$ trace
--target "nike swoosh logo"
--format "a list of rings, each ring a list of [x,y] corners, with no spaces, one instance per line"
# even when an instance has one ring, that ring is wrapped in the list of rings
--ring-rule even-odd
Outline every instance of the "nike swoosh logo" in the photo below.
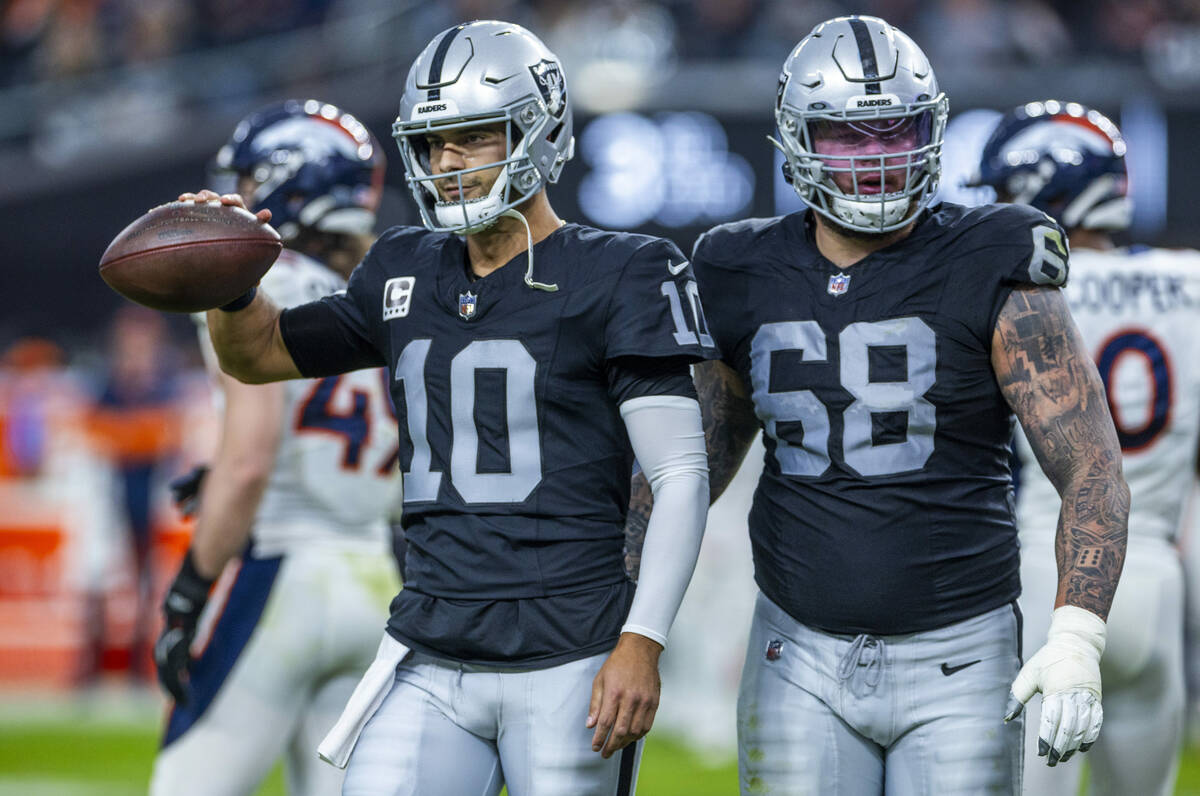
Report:
[[[667,267],[669,272],[673,275],[678,275],[686,268],[689,262],[685,260],[676,265],[672,265],[668,259],[668,263]]]
[[[967,663],[952,667],[944,663],[940,667],[943,675],[949,676],[969,667],[981,662],[981,659],[977,659]]]

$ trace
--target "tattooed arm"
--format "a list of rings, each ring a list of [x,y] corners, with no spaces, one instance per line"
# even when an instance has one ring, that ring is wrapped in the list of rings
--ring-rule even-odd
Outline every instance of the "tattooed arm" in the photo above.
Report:
[[[992,365],[1003,394],[1017,416],[1042,469],[1058,491],[1062,500],[1055,544],[1059,583],[1055,607],[1070,605],[1085,609],[1105,620],[1124,563],[1130,496],[1122,474],[1120,449],[1101,380],[1070,315],[1063,294],[1058,289],[1029,287],[1014,290],[1002,308],[993,337]]]
[[[1042,692],[1041,720],[1038,730],[1038,752],[1051,767],[1089,749],[1099,736],[1102,724],[1100,660],[1105,647],[1107,617],[1125,557],[1130,496],[1122,474],[1119,445],[1102,384],[1067,308],[1064,296],[1057,288],[1029,288],[1014,289],[1002,307],[993,336],[992,366],[1001,389],[1020,422],[1041,467],[1062,497],[1055,546],[1059,580],[1055,605],[1045,643],[1024,664],[1013,681],[1005,721],[1016,717],[1036,692]]]
[[[701,407],[709,465],[710,506],[722,494],[736,473],[759,428],[752,403],[740,376],[725,364],[715,361],[706,361],[694,366],[694,378]],[[630,503],[625,530],[625,561],[627,573],[636,581],[640,569],[641,553],[653,501],[649,484],[640,472],[633,480]]]

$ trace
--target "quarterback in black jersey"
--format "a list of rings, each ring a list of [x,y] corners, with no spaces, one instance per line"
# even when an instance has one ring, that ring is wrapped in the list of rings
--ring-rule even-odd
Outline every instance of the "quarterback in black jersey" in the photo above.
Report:
[[[555,215],[544,191],[573,153],[570,105],[559,59],[520,26],[484,20],[439,33],[416,60],[408,76],[394,132],[425,228],[395,228],[383,234],[352,275],[346,292],[281,312],[261,294],[208,314],[210,331],[223,368],[244,382],[323,376],[369,366],[386,366],[399,419],[407,583],[395,600],[381,651],[319,752],[334,764],[349,765],[344,794],[496,794],[504,784],[512,796],[632,793],[641,737],[650,729],[659,696],[657,662],[696,560],[707,507],[707,470],[700,413],[688,366],[715,355],[688,260],[669,241],[566,224]],[[636,594],[623,566],[623,534],[634,454],[657,499]]]
[[[1107,614],[1124,558],[1128,502],[1117,440],[1100,381],[1058,290],[1067,278],[1067,240],[1055,221],[1030,208],[927,206],[936,187],[947,104],[924,54],[907,36],[876,17],[843,17],[821,24],[793,50],[783,68],[775,112],[787,175],[809,209],[786,217],[722,225],[701,236],[692,259],[722,360],[697,366],[697,383],[704,411],[714,500],[724,489],[761,426],[767,459],[748,519],[759,595],[739,697],[738,720],[742,793],[1020,793],[1021,705],[1039,690],[1044,698],[1040,751],[1052,766],[1095,741],[1101,722],[1099,669]],[[1021,666],[1018,553],[1007,452],[1015,414],[1062,497],[1057,553],[1060,576],[1054,623],[1044,647]]]

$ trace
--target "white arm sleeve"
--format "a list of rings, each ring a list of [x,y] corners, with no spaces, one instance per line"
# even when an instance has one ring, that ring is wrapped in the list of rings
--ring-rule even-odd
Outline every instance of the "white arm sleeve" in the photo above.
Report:
[[[620,409],[634,453],[650,485],[655,500],[646,531],[636,592],[623,632],[639,633],[665,646],[667,634],[679,608],[696,563],[706,521],[709,498],[707,458],[699,404],[695,399],[678,396],[643,396],[622,402]]]

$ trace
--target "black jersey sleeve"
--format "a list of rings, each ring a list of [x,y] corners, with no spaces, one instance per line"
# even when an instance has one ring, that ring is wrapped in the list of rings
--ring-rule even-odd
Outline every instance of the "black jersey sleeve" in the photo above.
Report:
[[[694,244],[692,255],[692,266],[699,284],[703,286],[704,294],[709,296],[710,319],[709,324],[714,343],[724,359],[732,350],[731,339],[722,333],[722,319],[727,315],[725,304],[730,295],[724,292],[727,288],[727,272],[714,263],[715,248],[712,241],[715,230],[709,230],[701,235]]]
[[[748,326],[753,326],[758,307],[747,291],[754,280],[750,278],[755,262],[761,266],[764,253],[784,249],[776,219],[747,219],[714,227],[700,236],[694,245],[691,264],[709,312],[708,321],[710,333],[723,360],[731,364],[740,336]]]
[[[652,396],[676,396],[697,399],[697,394],[691,375],[688,362],[685,358],[663,359],[651,359],[639,357],[623,357],[609,362],[606,369],[609,386],[608,393],[617,405],[633,398]]]
[[[1067,234],[1053,219],[1032,207],[1020,205],[988,205],[963,211],[948,227],[948,233],[943,239],[947,245],[940,251],[954,258],[957,277],[948,284],[943,307],[949,314],[961,317],[988,346],[998,316],[1012,289],[1023,286],[1054,288],[1063,286],[1068,281],[1069,253]]]
[[[613,286],[609,301],[605,327],[605,357],[609,360],[625,357],[679,357],[691,362],[714,358],[717,354],[709,332],[697,284],[688,260],[672,242],[661,239],[652,239],[634,251]]]
[[[1019,206],[1010,206],[1004,216],[1004,223],[999,225],[1012,247],[1011,255],[1005,258],[1008,269],[1005,279],[1015,285],[1024,284],[1059,287],[1064,286],[1068,278],[1069,262],[1069,246],[1066,232],[1053,218],[1031,207]]]
[[[306,377],[322,377],[370,367],[384,366],[386,362],[375,339],[368,308],[378,302],[369,301],[369,297],[380,293],[372,289],[371,260],[369,255],[351,275],[347,289],[316,301],[283,310],[280,319],[280,330],[283,341],[301,374]]]
[[[1020,205],[1009,205],[1004,208],[1003,223],[997,225],[1006,244],[997,252],[999,259],[997,264],[1000,277],[1000,286],[989,308],[987,334],[990,339],[999,315],[1012,289],[1023,286],[1036,286],[1054,288],[1065,286],[1068,278],[1069,264],[1069,246],[1067,234],[1053,218],[1031,207]]]

